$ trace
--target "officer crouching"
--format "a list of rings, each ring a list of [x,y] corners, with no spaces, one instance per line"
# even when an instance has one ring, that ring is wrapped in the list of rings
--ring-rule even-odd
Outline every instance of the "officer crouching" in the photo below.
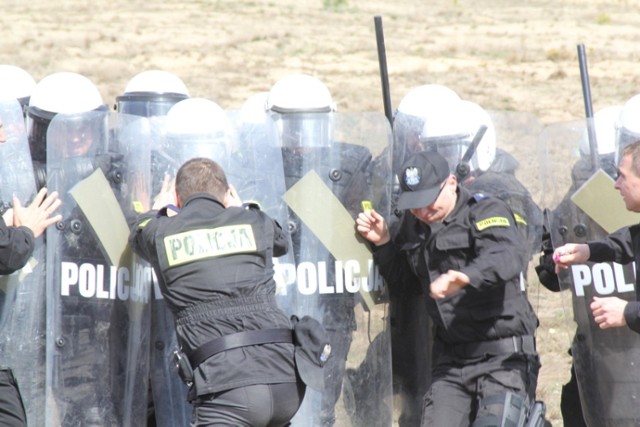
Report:
[[[434,359],[431,385],[424,402],[422,420],[422,426],[524,426],[534,402],[539,363],[534,336],[538,320],[521,288],[520,280],[527,263],[526,244],[517,228],[513,213],[503,201],[483,194],[472,194],[459,186],[445,159],[437,152],[420,152],[411,157],[401,168],[401,191],[397,208],[403,212],[392,236],[384,218],[373,209],[360,213],[356,221],[358,232],[372,243],[375,261],[393,292],[409,292],[423,295],[427,310],[434,323]]]
[[[310,317],[289,319],[276,303],[273,258],[285,254],[288,248],[286,235],[278,223],[253,205],[245,207],[233,187],[228,184],[225,174],[219,164],[207,158],[194,158],[183,164],[175,177],[175,193],[167,178],[151,212],[138,215],[130,236],[130,245],[136,253],[151,263],[156,273],[163,296],[176,319],[176,332],[181,348],[177,358],[181,375],[190,388],[188,397],[194,408],[191,425],[286,426],[300,407],[307,387],[323,388],[322,369],[330,354],[329,340],[321,324]]]

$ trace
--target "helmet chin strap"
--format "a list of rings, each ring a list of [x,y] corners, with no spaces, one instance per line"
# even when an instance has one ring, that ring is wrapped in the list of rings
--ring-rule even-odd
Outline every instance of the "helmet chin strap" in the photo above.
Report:
[[[470,165],[469,163],[476,151],[477,147],[482,139],[487,129],[487,125],[481,125],[475,135],[471,143],[464,154],[460,162],[456,167],[456,177],[458,182],[462,182],[466,176],[470,173]]]

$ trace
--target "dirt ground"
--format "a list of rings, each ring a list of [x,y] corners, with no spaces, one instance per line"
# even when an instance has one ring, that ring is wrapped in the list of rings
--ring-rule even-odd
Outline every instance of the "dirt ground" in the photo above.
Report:
[[[89,0],[3,0],[0,16],[3,31],[0,46],[0,63],[20,65],[38,80],[56,71],[73,71],[84,75],[96,84],[106,104],[113,104],[131,77],[142,71],[161,68],[183,78],[192,97],[209,98],[228,110],[239,108],[247,97],[267,89],[282,76],[298,71],[316,75],[328,85],[340,111],[383,111],[373,16],[382,16],[392,102],[394,108],[411,87],[427,83],[441,83],[488,109],[531,113],[545,124],[585,117],[576,45],[584,44],[587,54],[594,110],[624,102],[640,91],[638,36],[640,2],[636,0],[433,0],[429,2],[414,0],[167,0],[161,1],[115,0],[100,2]],[[562,425],[559,409],[560,387],[568,378],[569,359],[566,353],[571,335],[564,326],[561,298],[532,284],[531,295],[540,317],[539,342],[543,365],[538,392],[548,405],[548,416],[555,425]],[[520,161],[530,166],[526,156]]]

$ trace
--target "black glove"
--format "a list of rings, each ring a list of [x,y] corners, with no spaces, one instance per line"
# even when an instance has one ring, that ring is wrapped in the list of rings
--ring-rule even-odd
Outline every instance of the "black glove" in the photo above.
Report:
[[[542,254],[539,259],[539,265],[534,268],[540,281],[546,288],[553,292],[558,292],[561,290],[557,274],[555,272],[555,264],[553,260],[553,254],[554,250],[552,245],[550,233],[545,225],[543,225],[542,245],[541,248]]]

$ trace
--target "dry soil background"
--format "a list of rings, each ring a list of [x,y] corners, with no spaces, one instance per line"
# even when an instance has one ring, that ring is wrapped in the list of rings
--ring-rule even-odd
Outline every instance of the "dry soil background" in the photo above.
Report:
[[[383,17],[392,103],[395,108],[411,87],[427,83],[444,84],[488,109],[533,113],[545,123],[581,118],[584,112],[576,49],[579,42],[586,46],[594,109],[621,103],[640,91],[639,51],[640,1],[628,0],[473,0],[253,0],[177,0],[155,1],[124,0],[2,0],[0,62],[22,66],[38,80],[56,71],[73,71],[83,74],[96,84],[106,102],[111,105],[133,75],[148,69],[165,69],[183,78],[192,96],[212,99],[225,108],[238,108],[251,94],[267,90],[279,78],[294,71],[314,74],[326,83],[341,111],[383,111],[373,16]],[[549,415],[555,425],[561,425],[559,410],[560,387],[567,380],[569,363],[566,351],[571,335],[563,329],[561,298],[539,290],[534,282],[531,296],[541,318],[539,337],[543,365],[538,394],[547,402]]]

